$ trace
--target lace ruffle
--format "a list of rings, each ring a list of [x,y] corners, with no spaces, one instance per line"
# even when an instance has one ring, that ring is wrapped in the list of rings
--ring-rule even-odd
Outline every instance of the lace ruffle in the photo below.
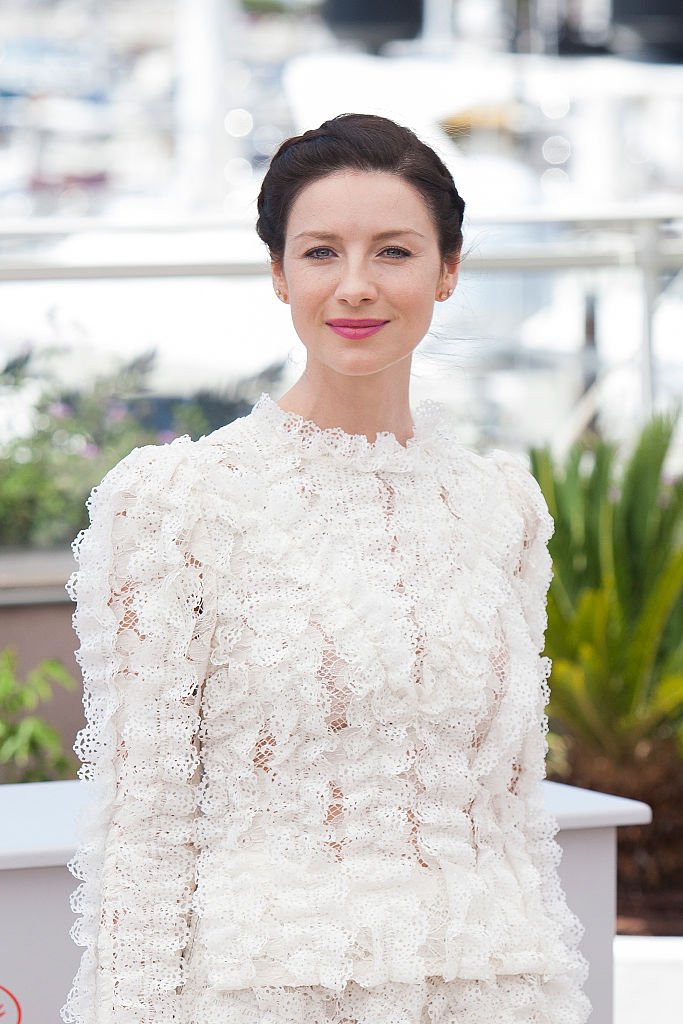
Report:
[[[268,442],[277,441],[299,462],[326,463],[331,459],[344,466],[345,470],[365,474],[380,471],[404,474],[419,472],[424,458],[433,452],[443,454],[445,444],[452,447],[453,443],[444,406],[429,398],[417,404],[413,412],[413,436],[407,439],[406,445],[401,444],[393,433],[380,431],[372,442],[363,434],[350,434],[337,427],[323,428],[296,413],[284,410],[264,391],[254,405],[252,416],[259,424],[262,437]],[[229,437],[231,424],[211,435],[216,440],[224,430]]]
[[[493,980],[458,980],[447,982],[437,976],[406,983],[392,981],[368,988],[351,980],[341,994],[324,986],[267,986],[215,993],[194,983],[183,993],[181,1019],[189,1024],[318,1024],[428,1024],[532,1024],[585,1024],[590,1007],[582,993],[577,999],[572,980],[559,976],[549,981],[536,974],[500,976]]]
[[[591,1007],[581,989],[588,967],[577,948],[582,928],[565,903],[557,872],[556,824],[542,808],[549,660],[542,658],[545,599],[552,569],[546,545],[553,525],[536,481],[517,458],[497,450],[480,457],[454,441],[442,406],[431,401],[418,406],[407,447],[387,432],[376,439],[321,428],[283,410],[264,392],[251,413],[191,445],[187,439],[128,458],[113,472],[149,511],[126,535],[137,550],[129,576],[172,598],[147,625],[154,636],[175,633],[148,676],[147,704],[160,713],[145,718],[139,703],[118,703],[117,727],[140,740],[136,771],[155,778],[159,735],[203,665],[201,720],[194,705],[174,739],[185,750],[195,728],[201,748],[201,777],[191,786],[192,755],[175,774],[173,805],[156,790],[138,849],[149,847],[127,880],[144,874],[144,864],[178,840],[184,853],[168,866],[179,875],[156,940],[132,930],[117,942],[139,940],[133,963],[148,955],[155,966],[164,948],[168,1001],[158,1004],[164,1020],[208,1024],[230,1021],[406,1022],[483,1020],[583,1024]],[[101,606],[107,591],[110,510],[121,505],[120,490],[108,483],[87,542],[92,553],[79,598],[85,646],[96,642],[105,693],[116,626],[108,622],[104,649],[98,639],[104,619],[86,609]],[[120,899],[115,872],[140,818],[123,816],[128,796],[117,812],[123,832],[109,831],[110,808],[93,828],[98,860],[106,857],[110,872],[89,897],[89,935],[108,950],[114,932],[110,916],[95,927],[99,899],[111,911]],[[197,568],[188,551],[202,567],[202,647],[169,699],[160,667],[171,654],[175,666],[196,625],[186,609],[197,597]],[[140,995],[158,974],[130,973],[130,999],[137,984],[145,1021],[158,1021]],[[126,908],[132,919],[151,913],[150,902],[134,884]],[[112,957],[103,960],[103,991],[111,992]],[[184,921],[192,906],[191,938],[183,953]],[[154,545],[142,540],[142,522],[153,523]],[[156,817],[151,809],[173,806],[175,816]]]

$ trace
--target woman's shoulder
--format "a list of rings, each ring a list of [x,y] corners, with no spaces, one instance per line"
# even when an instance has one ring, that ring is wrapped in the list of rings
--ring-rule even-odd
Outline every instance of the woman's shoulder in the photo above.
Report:
[[[171,481],[178,476],[178,470],[189,464],[192,441],[188,435],[174,439],[171,443],[148,444],[135,447],[111,467],[93,489],[86,503],[91,510],[95,511],[106,503],[114,503],[124,508],[129,502],[138,503],[149,493],[167,493]]]
[[[555,531],[555,523],[542,487],[532,471],[528,457],[508,450],[491,449],[487,457],[498,473],[501,481],[501,486],[504,497],[522,520],[526,546],[533,541],[538,544],[547,544]]]
[[[484,449],[472,447],[462,442],[454,434],[441,447],[440,454],[445,462],[450,466],[457,469],[461,478],[475,483],[490,493],[491,487],[507,497],[517,487],[533,486],[534,479],[522,456],[505,449],[495,448]]]
[[[258,450],[253,431],[253,410],[243,415],[235,418],[226,424],[201,437],[196,443],[201,456],[208,461],[212,460],[220,464],[231,465],[235,468],[247,469],[257,458]]]
[[[532,472],[528,456],[508,449],[494,448],[479,450],[458,444],[458,452],[461,459],[472,473],[498,490],[502,496],[511,500],[517,506],[531,506],[548,510],[540,484]]]
[[[460,444],[458,450],[460,458],[455,464],[461,468],[454,480],[462,504],[470,508],[471,520],[476,529],[486,528],[488,537],[499,536],[504,546],[515,548],[518,542],[525,543],[524,538],[534,537],[546,543],[554,533],[554,520],[540,484],[533,472],[528,456],[508,449],[494,448],[477,450]]]
[[[166,443],[151,443],[135,447],[111,467],[97,485],[93,487],[86,501],[91,518],[125,510],[135,517],[145,508],[148,513],[181,506],[188,510],[202,507],[202,501],[213,492],[221,492],[224,498],[233,490],[235,475],[243,476],[250,460],[245,453],[246,442],[240,443],[241,430],[238,421],[193,441],[189,435],[181,435]]]
[[[532,513],[542,518],[549,518],[549,511],[547,502],[540,484],[532,471],[530,461],[527,456],[510,451],[496,448],[489,451],[486,457],[499,474],[507,492],[516,504],[528,513]]]
[[[169,442],[148,444],[135,447],[118,461],[104,476],[98,488],[109,488],[136,483],[144,489],[156,488],[179,477],[189,481],[192,476],[203,477],[209,467],[224,464],[248,462],[249,435],[244,428],[246,417],[242,417],[195,440],[189,434],[179,435]]]

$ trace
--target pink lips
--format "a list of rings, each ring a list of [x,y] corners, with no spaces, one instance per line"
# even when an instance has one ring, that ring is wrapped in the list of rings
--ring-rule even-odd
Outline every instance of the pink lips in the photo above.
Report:
[[[340,318],[327,321],[327,325],[336,333],[343,337],[350,339],[363,339],[376,333],[389,321],[374,319],[363,319]]]

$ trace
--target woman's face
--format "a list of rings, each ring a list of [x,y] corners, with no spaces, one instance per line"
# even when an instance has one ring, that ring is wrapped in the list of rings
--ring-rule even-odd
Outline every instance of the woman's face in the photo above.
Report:
[[[354,375],[373,374],[408,357],[428,331],[438,294],[456,287],[457,261],[445,265],[440,256],[436,230],[429,211],[419,191],[395,174],[349,170],[333,173],[305,187],[292,205],[288,222],[283,260],[272,264],[274,286],[287,296],[295,329],[311,357],[340,373]],[[379,329],[347,328],[332,321],[368,321],[380,322]]]

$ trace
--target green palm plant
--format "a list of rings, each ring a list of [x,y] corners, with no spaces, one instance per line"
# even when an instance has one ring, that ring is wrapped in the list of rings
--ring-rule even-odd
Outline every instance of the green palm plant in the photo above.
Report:
[[[553,577],[548,596],[548,623],[545,652],[552,661],[548,774],[579,785],[645,800],[654,809],[652,826],[620,830],[620,881],[635,891],[659,888],[683,873],[683,477],[668,479],[663,470],[681,410],[655,416],[645,425],[630,457],[618,472],[616,445],[593,437],[573,444],[562,468],[557,467],[548,448],[530,450],[531,468],[543,491],[556,527],[548,549],[553,559]]]

